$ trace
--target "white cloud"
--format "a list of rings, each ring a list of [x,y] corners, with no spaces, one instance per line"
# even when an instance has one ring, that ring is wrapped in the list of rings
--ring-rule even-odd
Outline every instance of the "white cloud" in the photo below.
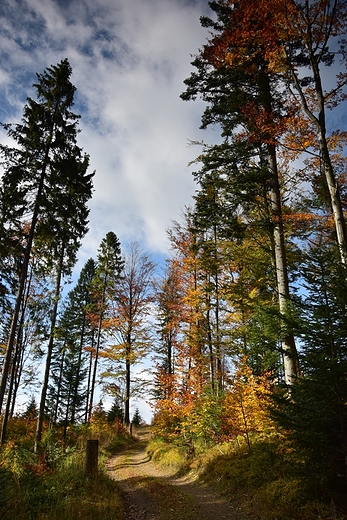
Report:
[[[178,219],[183,207],[190,203],[195,187],[187,164],[200,152],[187,146],[187,140],[201,138],[198,128],[202,108],[199,103],[185,103],[178,98],[184,88],[183,81],[191,71],[191,55],[203,44],[205,33],[200,27],[199,18],[208,1],[186,2],[179,0],[87,0],[83,1],[59,0],[5,0],[1,11],[3,28],[0,32],[1,54],[7,58],[0,73],[0,91],[6,108],[5,115],[11,111],[18,116],[19,100],[22,108],[26,96],[36,95],[30,87],[35,74],[67,57],[73,68],[72,82],[77,86],[76,109],[82,116],[79,143],[91,157],[91,169],[96,169],[94,197],[90,203],[90,231],[83,241],[80,264],[91,256],[95,256],[98,245],[108,231],[113,230],[122,241],[141,240],[149,251],[163,253],[167,247],[166,230],[172,219]]]

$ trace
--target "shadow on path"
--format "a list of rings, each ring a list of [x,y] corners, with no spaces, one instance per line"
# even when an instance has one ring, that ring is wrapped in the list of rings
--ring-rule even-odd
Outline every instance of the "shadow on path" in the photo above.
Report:
[[[191,475],[179,476],[175,475],[175,471],[155,465],[147,454],[146,449],[149,437],[149,430],[139,435],[139,441],[123,452],[109,459],[106,465],[107,473],[118,483],[123,495],[125,520],[246,520],[245,516],[234,508],[226,499],[217,495],[207,486],[194,479]]]

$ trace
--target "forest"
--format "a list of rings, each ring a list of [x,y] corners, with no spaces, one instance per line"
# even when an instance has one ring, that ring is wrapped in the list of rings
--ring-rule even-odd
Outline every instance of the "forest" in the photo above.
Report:
[[[88,230],[90,201],[96,172],[89,171],[90,156],[78,145],[79,115],[73,112],[76,88],[71,82],[72,68],[67,58],[37,74],[33,97],[28,97],[20,123],[1,122],[8,139],[1,145],[0,215],[0,356],[1,366],[0,401],[1,419],[0,484],[6,490],[0,501],[0,518],[55,518],[41,495],[34,508],[29,494],[63,470],[64,480],[77,478],[76,471],[67,477],[69,457],[77,457],[87,438],[103,438],[107,455],[127,441],[130,422],[141,423],[139,410],[131,417],[131,404],[141,397],[153,407],[152,446],[157,443],[165,459],[179,452],[185,465],[201,465],[206,479],[220,481],[224,492],[247,504],[250,519],[343,519],[347,513],[347,197],[346,124],[347,0],[214,0],[209,3],[211,16],[201,16],[201,24],[210,34],[191,63],[192,73],[184,81],[182,102],[202,100],[201,128],[216,127],[219,137],[218,143],[196,143],[201,151],[194,162],[196,193],[190,205],[167,231],[170,248],[162,270],[137,241],[124,250],[115,230],[109,231],[98,246],[97,257],[86,261],[72,290],[63,291],[76,264],[81,243]],[[110,411],[105,411],[99,395],[107,395],[113,404]],[[18,412],[18,399],[26,394],[26,410]],[[57,517],[78,518],[58,509]],[[58,497],[51,492],[49,500],[56,505]],[[15,506],[16,516],[9,516]]]

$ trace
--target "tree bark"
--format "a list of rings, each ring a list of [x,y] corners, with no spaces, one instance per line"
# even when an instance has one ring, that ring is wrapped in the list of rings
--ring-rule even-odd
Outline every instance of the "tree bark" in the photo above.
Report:
[[[51,324],[51,331],[48,346],[44,377],[42,387],[39,411],[35,439],[34,450],[36,454],[38,452],[40,441],[41,443],[46,398],[48,387],[51,363],[53,349],[54,347],[54,336],[57,317],[59,299],[60,295],[61,282],[65,250],[65,246],[63,244],[61,252],[57,271],[57,275],[53,310]]]
[[[282,322],[284,325],[284,320],[290,300],[290,295],[286,251],[282,213],[282,204],[276,150],[275,145],[270,143],[266,144],[267,154],[267,165],[269,169],[270,177],[270,188],[269,192],[273,237],[274,256],[277,286],[279,310]],[[282,346],[284,373],[285,383],[290,386],[298,374],[298,359],[294,336],[288,332],[282,340]],[[263,105],[270,118],[272,117],[272,98],[270,80],[267,73],[262,65],[260,69],[259,82],[259,90],[263,99]]]

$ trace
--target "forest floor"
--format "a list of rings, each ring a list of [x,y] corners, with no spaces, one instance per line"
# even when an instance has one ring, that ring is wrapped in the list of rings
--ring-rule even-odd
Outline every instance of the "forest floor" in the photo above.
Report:
[[[246,520],[246,516],[239,511],[224,497],[220,496],[208,486],[200,482],[193,473],[182,476],[175,475],[176,470],[159,466],[153,463],[147,453],[146,449],[150,436],[150,428],[142,428],[137,434],[137,442],[130,446],[124,451],[108,460],[106,467],[108,473],[111,478],[117,481],[122,493],[124,508],[124,519],[130,520]]]

